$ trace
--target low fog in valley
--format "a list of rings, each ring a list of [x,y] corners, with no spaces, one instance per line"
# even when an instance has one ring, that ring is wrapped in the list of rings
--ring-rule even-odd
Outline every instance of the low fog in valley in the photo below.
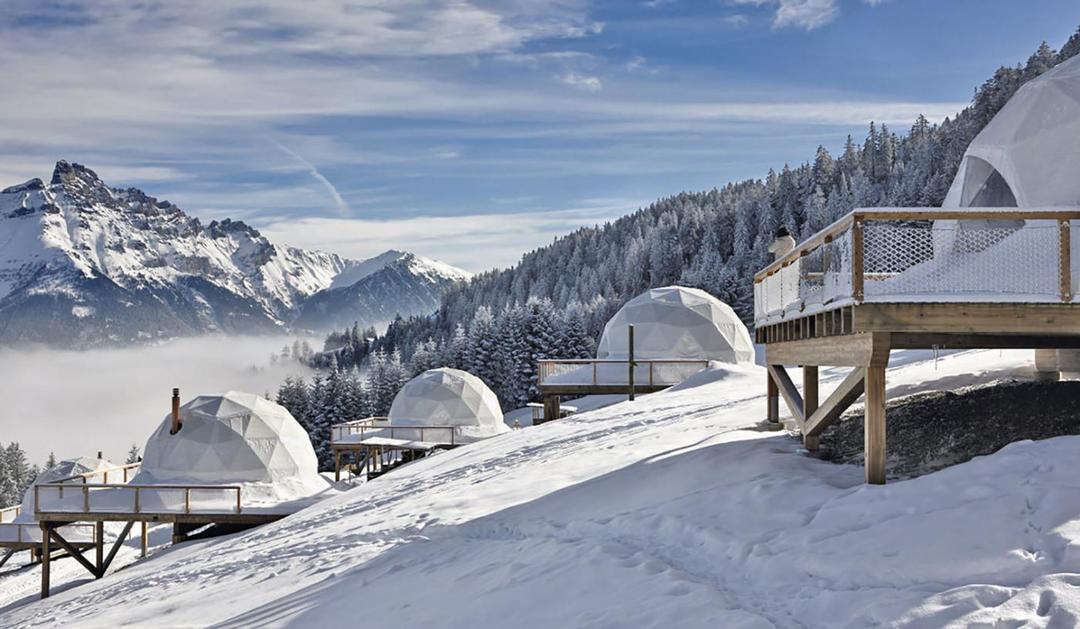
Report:
[[[180,387],[183,402],[197,395],[234,389],[262,394],[268,391],[273,395],[281,381],[289,374],[307,373],[307,368],[295,362],[270,365],[270,356],[295,339],[282,337],[204,337],[174,341],[160,346],[87,351],[25,350],[0,349],[0,394],[5,410],[0,416],[0,442],[19,441],[33,462],[41,464],[52,450],[60,458],[95,454],[98,450],[114,460],[122,461],[133,442],[141,449],[147,437],[168,412],[171,387]]]

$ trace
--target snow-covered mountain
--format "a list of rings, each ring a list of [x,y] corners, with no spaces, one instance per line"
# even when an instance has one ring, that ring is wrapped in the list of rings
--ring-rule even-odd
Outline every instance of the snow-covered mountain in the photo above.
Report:
[[[436,309],[438,292],[466,275],[463,271],[394,250],[366,261],[353,261],[334,254],[276,245],[247,224],[226,219],[203,224],[167,201],[160,201],[136,189],[111,189],[88,167],[60,161],[48,185],[38,178],[0,191],[0,344],[33,343],[78,347],[166,338],[211,332],[260,333],[281,330],[292,323],[308,299],[325,291],[352,290],[353,300],[319,297],[324,321],[377,325],[400,312],[404,317]],[[386,283],[373,280],[386,271],[397,278],[393,291],[382,290]],[[355,313],[333,310],[339,302],[342,308],[356,308]],[[370,294],[356,283],[372,283]],[[379,313],[381,319],[367,319],[368,313]]]
[[[451,283],[466,279],[469,274],[454,267],[409,253],[390,251],[370,261],[380,260],[384,263],[362,276],[356,272],[357,268],[345,270],[341,275],[348,276],[351,283],[335,281],[330,288],[313,295],[304,302],[294,323],[295,327],[314,330],[342,328],[359,321],[374,325],[391,321],[398,314],[433,312],[438,308],[442,294]]]

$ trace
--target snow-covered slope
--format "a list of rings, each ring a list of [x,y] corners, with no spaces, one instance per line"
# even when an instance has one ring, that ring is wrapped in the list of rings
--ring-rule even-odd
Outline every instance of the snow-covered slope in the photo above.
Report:
[[[313,295],[304,302],[294,323],[295,327],[314,330],[326,330],[343,328],[359,322],[361,327],[378,326],[391,321],[399,314],[431,313],[438,309],[442,294],[451,285],[470,276],[466,272],[436,261],[409,253],[388,252],[379,257],[384,265],[360,277],[350,285],[330,288]],[[358,274],[346,271],[352,278]]]
[[[703,373],[676,389],[501,436],[420,461],[271,525],[232,537],[182,545],[94,582],[0,614],[0,625],[156,626],[324,626],[350,619],[423,627],[791,627],[903,625],[925,627],[1001,622],[1008,626],[1075,626],[1080,610],[1080,492],[1072,464],[1080,454],[1080,436],[1014,444],[999,452],[934,474],[881,486],[863,485],[861,467],[830,464],[810,457],[788,436],[754,429],[763,417],[763,371],[757,366]],[[894,392],[976,382],[1031,370],[1021,352],[969,352],[934,360],[917,360],[889,370]],[[823,396],[844,374],[829,372]]]
[[[135,189],[112,189],[87,167],[60,161],[48,185],[37,179],[0,191],[0,343],[39,342],[65,346],[81,346],[180,336],[214,331],[252,333],[276,330],[292,321],[307,298],[328,288],[352,284],[394,264],[407,254],[392,251],[367,261],[351,261],[332,254],[276,245],[246,224],[226,219],[205,225],[166,201],[160,201]],[[419,293],[414,300],[428,310],[404,310],[403,316],[429,311],[431,274],[441,266],[434,262],[416,275],[414,284],[399,282],[397,301],[385,307],[408,306],[414,287]],[[461,271],[450,270],[446,282],[461,278]]]

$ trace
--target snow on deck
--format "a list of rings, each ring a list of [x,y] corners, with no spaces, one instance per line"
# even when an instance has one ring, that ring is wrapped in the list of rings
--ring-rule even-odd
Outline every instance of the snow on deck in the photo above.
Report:
[[[26,626],[65,624],[126,625],[321,626],[357,617],[407,626],[548,627],[554,626],[723,627],[865,626],[894,621],[923,628],[1001,620],[1072,626],[1080,607],[1080,487],[1075,472],[1080,436],[1022,443],[937,473],[884,486],[864,486],[861,467],[830,464],[808,456],[793,438],[752,428],[764,417],[764,372],[757,366],[704,372],[671,390],[500,436],[422,460],[274,523],[237,536],[187,543],[93,583],[6,612],[0,624]],[[888,381],[896,393],[1030,374],[1029,352],[983,351],[927,359],[928,353],[898,353]],[[841,370],[825,370],[824,395],[843,377]]]

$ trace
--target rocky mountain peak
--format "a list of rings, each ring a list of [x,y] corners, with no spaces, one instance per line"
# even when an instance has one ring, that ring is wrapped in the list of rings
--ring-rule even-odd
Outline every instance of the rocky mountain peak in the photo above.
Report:
[[[95,202],[105,202],[113,197],[111,191],[94,171],[78,163],[70,163],[64,160],[56,162],[50,185],[61,187],[69,196],[83,198]]]

